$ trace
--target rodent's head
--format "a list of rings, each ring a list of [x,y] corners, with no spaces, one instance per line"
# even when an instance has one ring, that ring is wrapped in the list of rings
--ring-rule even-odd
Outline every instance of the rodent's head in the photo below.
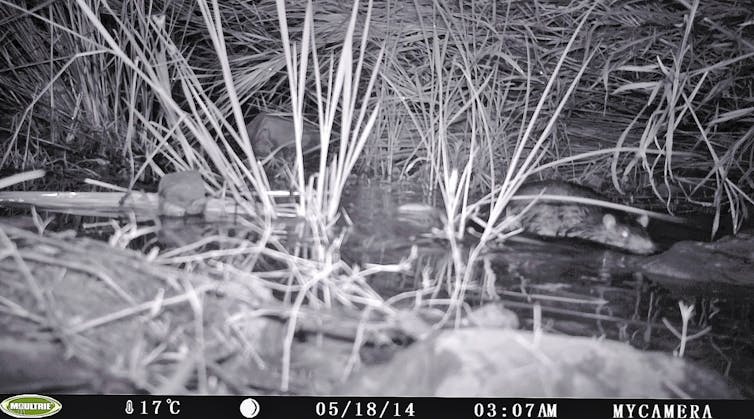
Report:
[[[594,239],[608,245],[638,254],[650,254],[656,252],[657,248],[645,229],[648,220],[645,215],[639,218],[636,223],[619,221],[613,214],[608,213],[603,215],[602,220],[602,236]]]

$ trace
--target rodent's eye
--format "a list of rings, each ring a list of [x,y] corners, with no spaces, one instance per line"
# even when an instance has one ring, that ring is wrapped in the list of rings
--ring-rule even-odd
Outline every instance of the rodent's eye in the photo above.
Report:
[[[627,238],[629,235],[629,231],[626,229],[622,229],[620,232],[621,237],[623,238]]]

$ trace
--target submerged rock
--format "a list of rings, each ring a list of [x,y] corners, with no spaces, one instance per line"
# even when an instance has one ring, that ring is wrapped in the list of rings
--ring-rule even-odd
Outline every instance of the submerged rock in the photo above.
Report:
[[[751,270],[754,265],[754,233],[750,232],[742,232],[735,236],[729,236],[715,242],[709,243],[686,241],[675,243],[667,252],[645,259],[640,271],[650,279],[670,289],[730,297],[749,298],[754,294],[754,275]]]

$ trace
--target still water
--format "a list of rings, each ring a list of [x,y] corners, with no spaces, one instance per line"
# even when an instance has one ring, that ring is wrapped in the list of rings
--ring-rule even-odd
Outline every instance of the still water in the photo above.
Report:
[[[548,332],[578,336],[587,336],[622,341],[640,349],[677,353],[681,340],[676,334],[683,326],[679,303],[695,306],[686,336],[694,336],[686,344],[684,357],[728,376],[740,385],[746,397],[754,397],[754,314],[752,293],[728,292],[718,284],[700,288],[667,286],[649,280],[641,273],[648,256],[632,255],[590,243],[570,239],[550,240],[521,236],[503,243],[490,243],[475,262],[464,268],[473,270],[475,280],[470,283],[465,295],[469,304],[478,304],[491,299],[500,299],[504,306],[518,314],[522,328],[531,329],[535,303],[542,309],[542,327]],[[448,241],[418,229],[416,223],[408,225],[400,220],[398,206],[414,203],[425,203],[440,207],[425,189],[411,184],[384,184],[363,181],[356,182],[348,188],[342,204],[353,224],[342,254],[343,258],[354,263],[396,264],[408,257],[414,245],[419,252],[412,273],[376,275],[370,285],[385,298],[429,284],[443,290],[443,282],[453,264]],[[650,234],[660,236],[662,247],[667,248],[684,233],[673,236],[674,230],[656,231],[659,227],[650,225]],[[460,254],[466,257],[478,241],[471,235],[459,241]],[[494,280],[490,293],[490,271]]]

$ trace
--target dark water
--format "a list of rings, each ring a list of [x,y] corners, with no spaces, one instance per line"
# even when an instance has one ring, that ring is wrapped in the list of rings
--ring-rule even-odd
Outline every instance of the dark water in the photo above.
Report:
[[[474,304],[490,298],[484,294],[483,274],[485,264],[495,273],[494,292],[507,308],[517,313],[523,328],[531,329],[535,304],[542,308],[542,327],[548,332],[610,339],[625,342],[637,348],[672,353],[677,352],[681,342],[671,329],[681,331],[683,323],[678,302],[695,307],[688,325],[687,336],[700,335],[686,342],[684,357],[726,375],[739,385],[746,397],[754,397],[754,314],[752,293],[742,294],[740,290],[728,293],[715,283],[703,288],[667,287],[648,280],[639,271],[647,257],[628,254],[575,240],[548,240],[520,237],[501,244],[490,244],[480,259],[466,268],[473,270],[475,280],[465,294],[467,302]],[[343,250],[343,257],[359,263],[395,264],[407,257],[412,245],[417,246],[419,256],[413,271],[397,274],[376,275],[370,285],[385,297],[427,286],[427,278],[443,290],[443,276],[452,264],[448,242],[438,238],[420,234],[398,221],[395,208],[408,202],[430,202],[429,194],[417,186],[361,182],[352,186],[342,202],[354,224],[349,240]],[[680,239],[705,239],[701,229],[664,227],[649,225],[661,234],[659,240],[664,249]],[[461,241],[462,255],[477,244],[472,236]]]

